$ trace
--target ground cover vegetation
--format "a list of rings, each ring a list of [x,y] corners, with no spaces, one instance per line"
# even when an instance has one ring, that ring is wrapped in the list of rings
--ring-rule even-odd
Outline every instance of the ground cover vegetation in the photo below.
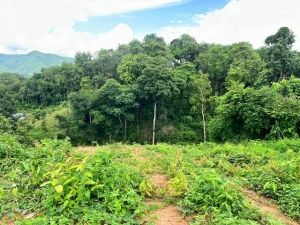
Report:
[[[32,148],[21,145],[14,136],[3,134],[0,138],[1,168],[0,176],[1,180],[0,189],[0,214],[4,225],[14,220],[16,224],[64,224],[159,224],[160,216],[155,216],[155,212],[173,205],[177,207],[179,217],[187,220],[191,224],[299,224],[300,219],[299,172],[300,163],[299,152],[300,140],[264,141],[253,141],[241,144],[217,144],[208,142],[203,144],[193,145],[171,145],[167,144],[149,145],[127,145],[121,144],[105,145],[101,147],[77,148],[72,147],[69,140],[43,140],[39,146]],[[282,215],[278,216],[272,212],[265,211],[258,203],[251,201],[247,191],[254,191],[259,196],[265,196],[271,204],[278,207]]]

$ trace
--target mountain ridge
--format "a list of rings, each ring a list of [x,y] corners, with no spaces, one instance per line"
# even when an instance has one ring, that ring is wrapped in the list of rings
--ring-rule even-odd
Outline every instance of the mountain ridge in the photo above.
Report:
[[[35,73],[40,72],[42,68],[47,68],[53,66],[58,66],[65,62],[65,63],[69,63],[74,61],[74,59],[70,57],[59,56],[59,55],[49,53],[45,53],[35,50],[25,54],[6,54],[0,53],[0,72],[18,73],[19,75],[29,76]]]

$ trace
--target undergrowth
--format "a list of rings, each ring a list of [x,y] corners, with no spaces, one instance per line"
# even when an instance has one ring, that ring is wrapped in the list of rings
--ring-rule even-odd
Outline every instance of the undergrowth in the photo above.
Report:
[[[75,224],[141,224],[142,217],[147,214],[144,204],[146,198],[164,197],[167,201],[178,205],[183,214],[193,216],[192,224],[221,224],[248,224],[277,225],[281,223],[265,215],[248,202],[241,189],[247,188],[274,200],[285,214],[296,220],[300,221],[300,159],[299,152],[300,140],[282,140],[277,142],[265,141],[255,141],[239,144],[226,144],[205,143],[197,145],[173,145],[161,144],[154,146],[132,146],[117,144],[99,147],[95,154],[89,156],[75,151],[68,140],[43,140],[35,147],[29,147],[19,143],[16,137],[6,134],[0,134],[0,216],[3,221],[15,221],[18,225]],[[148,178],[152,173],[162,173],[168,176],[168,183],[165,190],[157,190]],[[143,153],[137,156],[134,149],[143,149]]]

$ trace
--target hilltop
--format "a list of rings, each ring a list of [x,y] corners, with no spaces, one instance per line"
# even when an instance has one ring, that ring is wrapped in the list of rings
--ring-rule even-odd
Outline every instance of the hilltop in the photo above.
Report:
[[[39,72],[42,68],[47,68],[53,66],[58,66],[62,64],[64,62],[72,62],[74,58],[60,56],[54,54],[44,53],[37,51],[33,51],[27,54],[0,54],[0,72],[5,72],[16,73],[24,75],[31,75],[35,73],[35,72]]]

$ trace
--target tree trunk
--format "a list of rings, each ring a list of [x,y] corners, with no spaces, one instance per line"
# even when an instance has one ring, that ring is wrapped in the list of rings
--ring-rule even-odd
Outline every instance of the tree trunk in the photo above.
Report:
[[[203,128],[203,139],[205,143],[206,141],[206,127],[205,116],[204,109],[204,105],[202,102],[201,107],[202,118]]]
[[[136,120],[136,130],[137,140],[140,140],[139,123],[139,108],[137,109]]]
[[[205,99],[204,94],[202,90],[203,89],[200,89],[201,97],[201,112],[202,116],[203,130],[203,141],[206,142],[206,128],[205,113],[205,107],[204,103]]]
[[[283,74],[283,70],[281,65],[281,68],[279,80],[282,80],[284,78]]]
[[[157,103],[155,98],[154,101],[154,105],[153,120],[153,126],[152,141],[152,145],[156,144],[155,143],[155,137],[156,123],[156,111]]]
[[[125,119],[124,124],[124,136],[126,142],[127,139],[127,120],[125,117],[124,121]]]
[[[92,122],[92,117],[90,111],[89,113],[89,124],[93,123]]]

